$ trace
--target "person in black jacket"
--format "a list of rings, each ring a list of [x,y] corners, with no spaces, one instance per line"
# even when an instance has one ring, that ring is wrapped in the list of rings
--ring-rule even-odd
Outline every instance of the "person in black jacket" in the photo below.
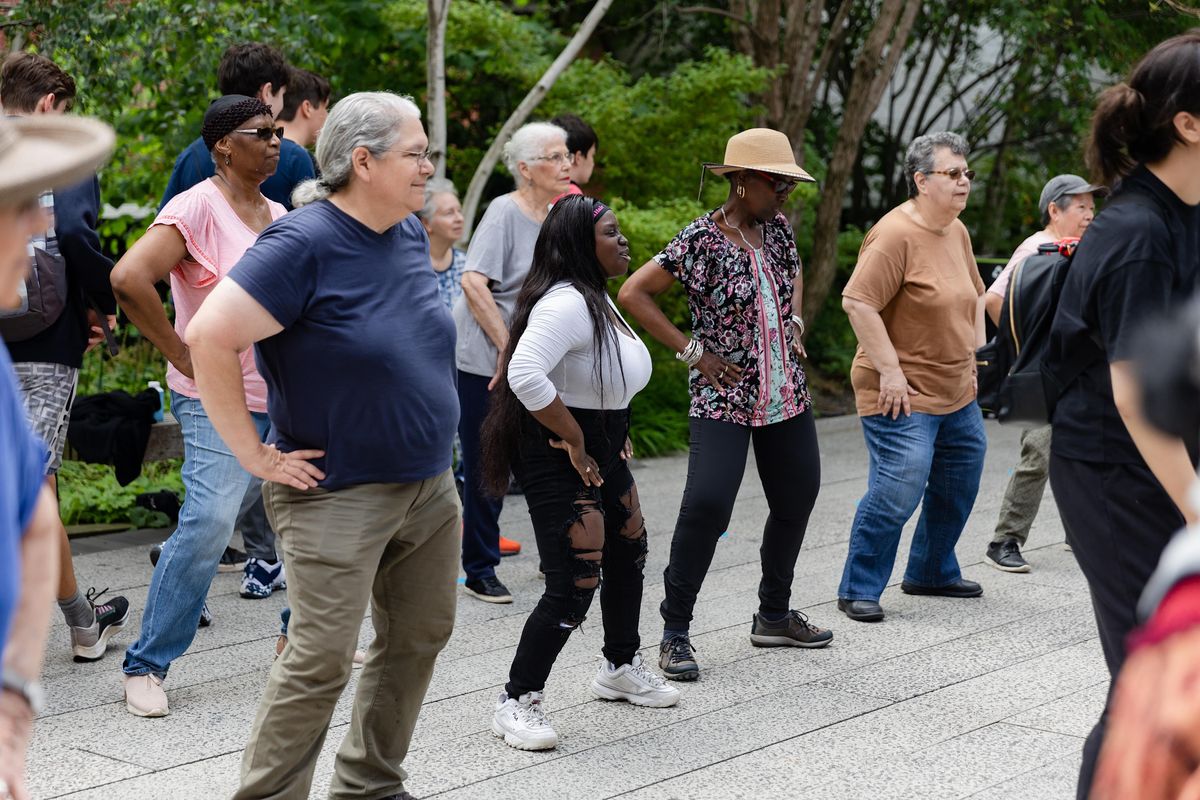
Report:
[[[62,314],[51,326],[27,340],[6,342],[18,377],[32,428],[49,446],[45,470],[50,488],[57,492],[56,477],[61,461],[83,353],[103,340],[102,323],[115,327],[116,304],[108,277],[114,263],[102,253],[96,229],[100,200],[98,179],[93,175],[82,183],[42,195],[42,205],[52,211],[52,222],[44,233],[34,237],[36,245],[48,250],[56,248],[66,262],[67,304]],[[75,661],[95,661],[102,657],[112,636],[122,629],[128,617],[128,600],[117,595],[98,605],[95,589],[81,592],[75,575],[68,538],[59,520],[60,579],[56,599],[69,627]],[[0,68],[0,102],[8,116],[62,114],[69,110],[76,96],[75,80],[47,58],[24,52],[10,55]]]
[[[1063,389],[1054,411],[1049,475],[1068,541],[1089,584],[1103,651],[1111,675],[1116,676],[1126,657],[1126,638],[1136,625],[1136,603],[1171,535],[1196,517],[1186,499],[1197,459],[1182,439],[1153,429],[1136,413],[1138,392],[1132,365],[1136,335],[1143,321],[1160,318],[1192,296],[1200,284],[1200,27],[1162,43],[1145,55],[1127,81],[1104,91],[1094,115],[1087,157],[1098,183],[1117,186],[1112,198],[1084,233],[1066,280],[1052,328],[1046,367]],[[1088,797],[1097,754],[1106,731],[1107,707],[1085,744],[1077,796]]]

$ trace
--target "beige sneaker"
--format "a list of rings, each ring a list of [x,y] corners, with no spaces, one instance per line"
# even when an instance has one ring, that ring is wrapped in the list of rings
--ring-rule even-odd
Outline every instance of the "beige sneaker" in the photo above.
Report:
[[[169,714],[169,707],[167,697],[162,687],[163,680],[151,674],[137,676],[125,675],[123,679],[126,708],[132,714],[143,717],[162,717]]]

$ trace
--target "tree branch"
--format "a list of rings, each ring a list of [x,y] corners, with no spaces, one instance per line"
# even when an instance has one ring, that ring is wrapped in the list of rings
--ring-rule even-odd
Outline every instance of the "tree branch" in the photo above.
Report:
[[[463,211],[466,222],[463,239],[469,238],[473,228],[475,215],[487,180],[496,166],[503,148],[513,134],[524,122],[576,57],[612,4],[613,0],[597,0],[575,34],[551,65],[505,122],[484,155],[471,180],[464,198]]]

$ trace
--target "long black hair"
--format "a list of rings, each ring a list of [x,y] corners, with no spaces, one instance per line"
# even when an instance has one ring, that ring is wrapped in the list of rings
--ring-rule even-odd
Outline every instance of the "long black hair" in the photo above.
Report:
[[[611,320],[606,285],[608,278],[596,255],[595,223],[603,205],[583,195],[569,195],[555,203],[542,225],[534,249],[531,267],[517,297],[510,327],[510,336],[500,365],[501,375],[493,394],[489,412],[481,428],[483,477],[483,487],[496,496],[502,496],[508,488],[510,469],[519,445],[520,430],[527,422],[528,413],[513,393],[507,381],[508,364],[517,345],[526,329],[533,306],[556,284],[566,282],[579,291],[585,301],[592,324],[595,355],[594,376],[603,396],[603,362],[606,348],[611,346],[623,378],[623,368],[616,338],[617,332]]]

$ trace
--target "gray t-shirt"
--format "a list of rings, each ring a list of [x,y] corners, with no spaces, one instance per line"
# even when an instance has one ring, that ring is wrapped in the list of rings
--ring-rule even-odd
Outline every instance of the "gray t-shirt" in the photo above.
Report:
[[[517,295],[530,267],[540,224],[525,215],[510,195],[502,195],[491,202],[468,246],[465,270],[479,272],[488,278],[493,298],[506,325],[510,323]],[[496,371],[497,350],[470,311],[464,294],[455,303],[452,313],[457,331],[456,362],[459,370],[472,374],[491,377]]]

